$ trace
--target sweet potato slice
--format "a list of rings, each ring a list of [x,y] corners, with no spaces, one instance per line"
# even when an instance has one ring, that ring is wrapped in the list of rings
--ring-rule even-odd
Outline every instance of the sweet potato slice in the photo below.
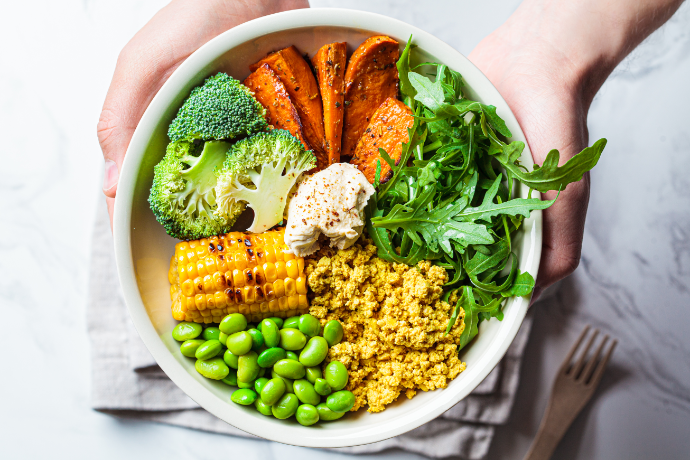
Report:
[[[379,148],[383,148],[397,165],[401,159],[402,149],[402,143],[409,142],[408,128],[412,127],[414,120],[411,109],[402,102],[391,97],[384,101],[371,117],[371,121],[364,131],[357,144],[354,155],[350,163],[358,166],[370,183],[374,183],[378,159],[381,164],[380,180],[382,184],[392,177],[392,171],[389,165],[379,156]]]
[[[344,78],[347,56],[347,44],[343,42],[337,42],[322,46],[311,60],[315,70],[323,104],[323,114],[325,137],[325,148],[328,155],[328,165],[336,163],[340,161],[344,108]]]
[[[276,129],[284,129],[288,131],[305,145],[305,148],[310,149],[309,145],[304,137],[302,125],[300,118],[289,96],[285,87],[279,78],[267,64],[264,64],[259,67],[244,80],[243,84],[253,91],[255,97],[265,108],[267,112],[267,122]]]
[[[382,103],[388,98],[394,98],[398,96],[399,79],[396,64],[400,54],[398,42],[387,36],[373,36],[364,41],[351,56],[345,75],[345,99],[344,122],[342,145],[342,155],[348,157],[352,156],[362,133],[369,123],[373,114]]]
[[[316,80],[307,62],[294,46],[289,47],[275,52],[249,67],[253,71],[263,64],[267,64],[282,81],[298,113],[302,123],[304,136],[317,157],[317,167],[327,166],[328,161],[325,149],[325,137],[324,132],[322,102]]]

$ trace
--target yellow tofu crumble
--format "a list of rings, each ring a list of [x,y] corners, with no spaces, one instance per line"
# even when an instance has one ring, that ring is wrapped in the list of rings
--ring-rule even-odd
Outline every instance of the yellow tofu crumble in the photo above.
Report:
[[[414,267],[385,261],[375,256],[378,248],[363,236],[352,248],[337,251],[324,247],[307,264],[306,270],[309,286],[316,296],[311,300],[310,313],[320,319],[322,323],[335,319],[342,323],[344,330],[344,341],[330,348],[325,363],[335,360],[342,362],[349,371],[348,389],[354,393],[356,401],[352,411],[368,405],[368,412],[381,412],[402,393],[411,399],[417,390],[428,391],[445,387],[465,369],[465,363],[459,359],[457,349],[464,326],[462,310],[449,335],[444,335],[452,310],[451,305],[441,300],[443,285],[449,280],[445,270],[424,260]]]

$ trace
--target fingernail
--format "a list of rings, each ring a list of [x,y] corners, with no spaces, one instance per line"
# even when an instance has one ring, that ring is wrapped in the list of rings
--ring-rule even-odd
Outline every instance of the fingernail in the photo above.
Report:
[[[111,160],[106,160],[104,167],[104,176],[103,191],[109,190],[118,183],[119,173],[117,166],[115,162]]]

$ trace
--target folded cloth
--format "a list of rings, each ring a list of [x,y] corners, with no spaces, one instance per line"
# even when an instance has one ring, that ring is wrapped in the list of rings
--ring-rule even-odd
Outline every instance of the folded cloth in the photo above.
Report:
[[[104,205],[98,212],[93,237],[87,313],[88,330],[91,343],[92,375],[92,408],[117,416],[147,420],[207,431],[245,437],[254,437],[224,422],[202,409],[173,383],[157,365],[139,337],[130,320],[120,287],[114,258],[113,243],[107,212]],[[438,418],[404,435],[368,445],[334,449],[344,453],[372,453],[396,448],[436,458],[459,456],[471,460],[483,458],[487,452],[494,433],[493,425],[506,423],[517,390],[521,358],[531,326],[531,314],[528,314],[516,338],[502,361],[471,394]]]

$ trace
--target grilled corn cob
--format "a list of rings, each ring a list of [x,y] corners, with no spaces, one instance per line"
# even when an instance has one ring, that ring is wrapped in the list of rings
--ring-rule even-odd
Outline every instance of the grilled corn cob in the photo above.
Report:
[[[169,274],[172,314],[175,319],[200,323],[218,323],[228,314],[238,312],[255,322],[268,317],[288,317],[308,312],[306,277],[304,273],[304,259],[291,254],[284,242],[284,228],[259,234],[249,234],[234,232],[193,241],[185,241],[177,244],[170,265]]]

